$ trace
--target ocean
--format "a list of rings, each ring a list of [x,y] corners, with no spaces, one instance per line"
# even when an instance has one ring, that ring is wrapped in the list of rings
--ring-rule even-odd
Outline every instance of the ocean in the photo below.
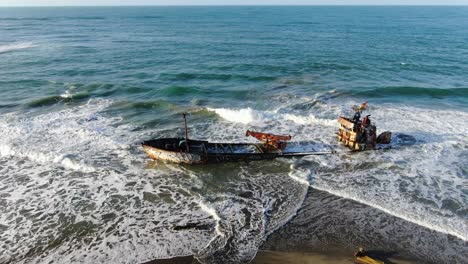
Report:
[[[415,263],[468,263],[468,213],[468,7],[268,6],[188,7],[66,7],[0,8],[0,263],[141,263],[161,258],[194,255],[201,263],[249,263],[260,250],[299,252],[319,252],[326,255],[349,255],[361,245],[370,250],[390,252]],[[292,136],[293,142],[305,142],[337,151],[332,155],[201,166],[185,166],[151,161],[143,151],[139,143],[153,137],[183,137],[183,112],[188,112],[189,138],[222,142],[256,142],[244,136],[247,129]],[[392,149],[350,153],[336,141],[338,115],[352,115],[351,107],[368,100],[370,117],[380,131],[393,131]]]

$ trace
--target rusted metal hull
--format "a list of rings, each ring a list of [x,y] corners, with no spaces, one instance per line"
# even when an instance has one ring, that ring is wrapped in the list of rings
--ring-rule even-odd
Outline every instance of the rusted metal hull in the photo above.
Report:
[[[208,163],[205,156],[205,160],[201,155],[188,153],[186,152],[182,152],[168,151],[148,146],[143,145],[143,147],[148,156],[153,159],[158,160],[176,163],[195,164],[203,164]]]
[[[187,164],[201,164],[216,163],[229,162],[248,161],[265,160],[274,159],[280,155],[277,153],[269,153],[247,154],[197,154],[182,152],[167,151],[148,146],[143,146],[144,149],[148,156],[153,159],[158,160],[174,163]]]

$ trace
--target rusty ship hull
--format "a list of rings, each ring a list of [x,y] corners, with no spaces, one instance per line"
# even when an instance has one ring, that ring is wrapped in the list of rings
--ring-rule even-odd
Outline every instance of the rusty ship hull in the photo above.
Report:
[[[249,143],[211,143],[207,141],[193,140],[189,140],[187,146],[183,138],[161,138],[159,139],[149,140],[141,143],[144,150],[150,158],[166,162],[182,164],[205,164],[229,162],[248,161],[270,160],[281,157],[289,158],[292,157],[299,157],[311,155],[323,155],[330,154],[330,151],[320,152],[315,151],[299,152],[286,152],[280,149],[273,148],[269,145]]]
[[[207,141],[191,140],[188,141],[188,152],[183,138],[162,138],[160,139],[150,140],[142,142],[142,146],[149,157],[153,159],[174,163],[187,164],[203,164],[229,162],[243,161],[270,160],[283,155],[282,151],[267,149],[263,144],[243,143],[211,143]]]

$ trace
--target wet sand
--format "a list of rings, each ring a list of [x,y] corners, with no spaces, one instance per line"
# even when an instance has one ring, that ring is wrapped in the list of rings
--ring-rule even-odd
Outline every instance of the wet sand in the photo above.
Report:
[[[303,252],[290,252],[272,251],[260,250],[251,264],[347,264],[354,263],[354,258],[351,256],[345,256],[325,254],[315,253],[311,252],[307,253]],[[184,257],[178,257],[166,259],[154,260],[143,264],[201,264],[192,256],[186,256]],[[395,258],[387,259],[392,262],[385,262],[387,263],[412,264],[417,262]]]
[[[250,263],[255,264],[295,264],[299,263],[304,264],[348,264],[353,262],[353,258],[349,257],[340,257],[321,254],[308,253],[294,252],[286,252],[264,251],[259,251],[255,259]],[[166,259],[154,260],[143,264],[201,264],[192,256],[187,256],[185,257],[178,257]]]
[[[165,259],[159,259],[146,262],[142,264],[198,264],[199,262],[192,256],[183,256],[181,257],[177,257]]]
[[[354,258],[351,256],[342,256],[328,255],[316,253],[290,252],[268,251],[259,251],[257,255],[252,264],[280,264],[278,263],[287,264],[349,264],[354,262]],[[393,263],[406,264],[410,264],[415,262],[398,259],[390,259]]]
[[[277,263],[292,264],[294,263],[301,264],[348,264],[353,262],[353,258],[349,257],[335,256],[314,253],[292,252],[266,251],[258,251],[257,255],[252,264],[279,264]]]

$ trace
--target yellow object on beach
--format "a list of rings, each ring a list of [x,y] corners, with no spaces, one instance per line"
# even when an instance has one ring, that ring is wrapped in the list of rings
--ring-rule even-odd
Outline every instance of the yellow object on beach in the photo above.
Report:
[[[384,264],[384,262],[377,260],[374,259],[367,256],[363,256],[365,257],[356,257],[356,263],[363,264]]]

